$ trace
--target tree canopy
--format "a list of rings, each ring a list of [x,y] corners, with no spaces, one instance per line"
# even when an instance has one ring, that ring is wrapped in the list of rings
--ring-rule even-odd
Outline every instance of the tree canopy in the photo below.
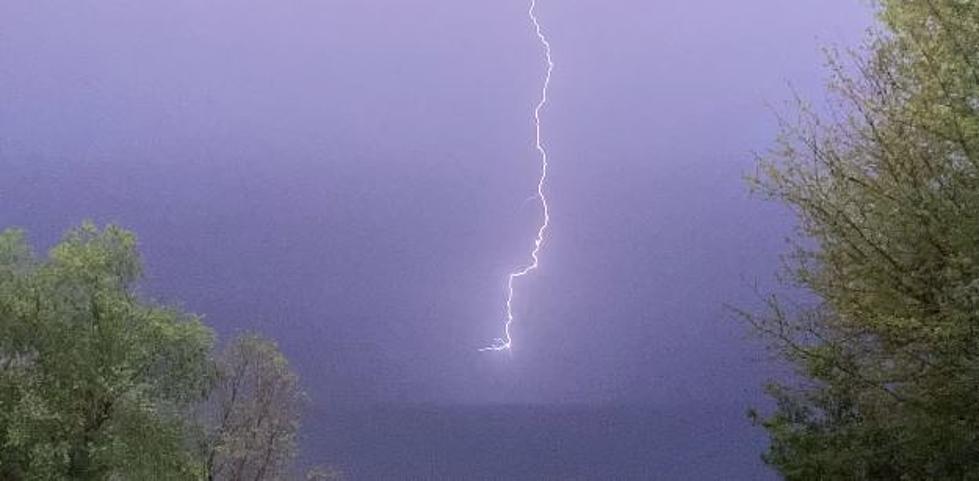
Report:
[[[773,441],[765,459],[789,480],[979,480],[979,203],[979,3],[972,0],[886,0],[878,3],[883,29],[872,36],[866,50],[853,56],[830,54],[834,99],[828,115],[818,115],[802,104],[798,122],[785,122],[778,149],[762,161],[755,188],[792,208],[799,218],[799,238],[786,262],[785,281],[813,294],[814,302],[789,303],[772,296],[767,314],[746,316],[780,354],[798,368],[798,382],[773,383],[768,389],[778,403],[774,414],[761,420]]]
[[[296,376],[275,343],[254,334],[237,335],[222,351],[214,351],[214,334],[197,316],[147,300],[136,288],[142,271],[134,234],[114,226],[101,229],[88,222],[68,232],[46,257],[37,257],[19,230],[0,232],[0,481],[219,480],[274,481],[294,476],[295,439],[304,395]],[[311,479],[339,479],[334,470],[310,471]]]
[[[140,267],[134,235],[112,226],[101,231],[89,223],[70,232],[43,260],[34,256],[19,230],[0,233],[0,472],[3,479],[60,480],[106,479],[110,473],[129,479],[190,479],[194,471],[184,446],[184,410],[202,395],[206,380],[206,362],[212,342],[212,332],[192,315],[141,300],[134,290]]]

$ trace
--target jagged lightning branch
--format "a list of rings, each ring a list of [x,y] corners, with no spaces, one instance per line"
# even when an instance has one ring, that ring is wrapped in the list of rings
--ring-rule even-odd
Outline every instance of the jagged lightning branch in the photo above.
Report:
[[[515,291],[515,281],[527,275],[539,268],[539,256],[550,221],[549,205],[544,189],[547,180],[548,166],[548,154],[543,144],[541,132],[541,113],[548,101],[548,91],[554,66],[551,51],[551,45],[543,31],[536,13],[537,0],[531,0],[528,15],[535,29],[536,34],[544,50],[547,68],[540,99],[534,111],[535,131],[535,146],[540,155],[541,167],[536,196],[540,201],[543,217],[534,242],[534,247],[531,253],[532,262],[509,273],[507,281],[506,314],[506,320],[504,328],[504,337],[496,339],[490,346],[480,349],[480,351],[499,351],[510,350],[512,346],[511,327],[514,321],[513,306]]]

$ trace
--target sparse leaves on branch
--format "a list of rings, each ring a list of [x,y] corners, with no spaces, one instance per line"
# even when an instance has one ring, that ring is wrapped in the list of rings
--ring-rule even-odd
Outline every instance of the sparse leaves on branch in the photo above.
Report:
[[[202,455],[207,481],[236,480],[270,481],[281,479],[295,455],[296,437],[304,395],[299,386],[297,378],[274,343],[253,334],[236,337],[221,353],[216,360],[216,376],[208,400],[201,408],[202,422],[207,432],[202,441]]]

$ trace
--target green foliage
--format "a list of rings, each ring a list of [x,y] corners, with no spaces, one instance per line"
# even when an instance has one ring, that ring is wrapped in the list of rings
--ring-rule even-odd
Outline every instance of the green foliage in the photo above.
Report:
[[[762,161],[756,189],[792,207],[800,220],[800,241],[787,261],[786,280],[813,293],[818,302],[788,309],[775,297],[766,316],[745,315],[779,353],[796,366],[803,382],[771,385],[768,390],[778,403],[774,414],[761,420],[773,440],[765,459],[789,480],[979,480],[979,217],[979,2],[972,0],[884,0],[879,7],[886,31],[873,37],[866,55],[856,57],[853,66],[845,66],[831,54],[832,88],[838,98],[830,118],[819,117],[803,106],[797,123],[785,123],[778,151]]]
[[[144,300],[135,291],[142,270],[134,235],[113,225],[102,229],[88,223],[68,232],[43,260],[34,254],[20,230],[0,231],[0,481],[244,480],[267,481],[284,480],[295,455],[300,411],[306,399],[297,377],[275,343],[253,334],[236,337],[221,353],[212,353],[213,335],[195,316]],[[307,479],[341,480],[339,472],[321,468],[308,472]]]
[[[139,299],[134,290],[141,271],[134,235],[116,227],[100,229],[89,223],[68,233],[46,259],[36,259],[19,231],[7,231],[0,235],[0,480],[192,479],[191,458],[185,448],[186,422],[182,414],[203,394],[212,334],[196,317]]]

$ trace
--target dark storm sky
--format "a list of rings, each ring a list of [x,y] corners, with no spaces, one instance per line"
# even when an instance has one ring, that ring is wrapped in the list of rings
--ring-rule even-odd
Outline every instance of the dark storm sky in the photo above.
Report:
[[[525,0],[29,0],[0,0],[0,226],[21,226],[45,248],[83,218],[119,223],[138,232],[148,268],[147,293],[201,313],[223,334],[255,328],[277,339],[297,366],[314,400],[477,402],[750,402],[768,370],[756,361],[760,350],[721,305],[753,303],[746,279],[770,280],[791,221],[783,210],[748,197],[742,175],[752,169],[751,152],[767,149],[775,133],[771,108],[790,96],[788,85],[819,100],[823,78],[821,44],[856,45],[872,16],[860,0],[540,0],[539,12],[557,62],[544,131],[553,161],[549,185],[554,219],[538,274],[519,284],[514,352],[506,356],[475,351],[501,334],[505,272],[526,259],[539,213],[531,201],[537,170],[530,119],[543,71],[541,52],[528,22]]]

